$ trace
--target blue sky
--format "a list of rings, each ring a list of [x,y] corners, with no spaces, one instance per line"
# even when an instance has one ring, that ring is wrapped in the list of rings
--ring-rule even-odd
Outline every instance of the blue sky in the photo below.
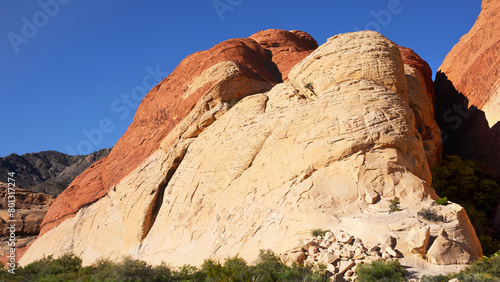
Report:
[[[1,112],[0,157],[14,153],[21,154],[46,150],[53,150],[74,154],[83,154],[103,148],[112,147],[130,124],[144,89],[159,82],[160,76],[170,73],[183,58],[196,51],[205,50],[226,39],[249,36],[257,31],[270,28],[305,30],[321,44],[329,37],[341,33],[364,29],[376,30],[400,45],[412,48],[427,61],[435,72],[448,52],[472,26],[480,11],[480,0],[350,0],[277,1],[249,0],[166,1],[112,0],[108,1],[86,0],[49,0],[33,1],[5,0],[0,2],[0,82]]]

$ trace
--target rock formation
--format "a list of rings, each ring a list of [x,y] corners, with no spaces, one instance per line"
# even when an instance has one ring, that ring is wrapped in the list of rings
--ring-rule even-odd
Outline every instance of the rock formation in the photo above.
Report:
[[[441,132],[435,120],[435,111],[434,113],[435,97],[432,76],[432,72],[428,64],[422,59],[411,49],[399,46],[405,68],[405,72],[409,90],[412,94],[409,97],[409,104],[415,115],[415,126],[423,138],[423,144],[429,164],[431,168],[439,164],[442,158],[442,143]]]
[[[300,60],[315,44],[304,32],[263,31],[248,38],[227,40],[208,50],[196,53],[183,60],[173,73],[148,93],[138,110],[133,123],[107,157],[84,172],[55,200],[43,222],[43,233],[22,258],[21,265],[50,254],[59,255],[68,251],[77,254],[87,265],[102,257],[116,260],[127,255],[155,264],[163,262],[176,266],[188,263],[198,265],[206,258],[222,259],[237,255],[251,262],[256,259],[260,249],[271,249],[278,253],[285,253],[308,238],[310,230],[316,228],[331,229],[335,235],[342,230],[369,245],[393,236],[402,256],[413,256],[414,245],[408,246],[408,231],[413,228],[429,228],[430,236],[437,236],[442,228],[448,239],[467,253],[458,263],[466,263],[482,256],[478,239],[462,207],[450,205],[443,209],[447,222],[428,222],[416,215],[419,210],[430,205],[437,196],[432,189],[428,157],[438,158],[432,118],[432,98],[423,69],[410,61],[405,65],[399,46],[377,33],[369,31],[337,35]],[[389,213],[389,204],[394,197],[400,197],[401,211]],[[280,56],[290,54],[296,63],[288,73],[289,62]],[[347,260],[339,267],[348,271],[354,262]],[[396,249],[384,249],[390,256]]]
[[[500,106],[500,73],[499,69],[500,61],[500,24],[497,19],[500,12],[500,5],[498,1],[484,0],[481,7],[481,12],[474,25],[468,33],[463,36],[446,57],[439,69],[434,83],[436,92],[436,119],[443,133],[443,154],[457,154],[463,158],[470,159],[488,165],[500,176],[500,123],[499,125],[500,115],[498,110]]]
[[[10,233],[7,228],[9,219],[16,220],[15,224],[16,228],[15,234],[17,239],[16,246],[18,248],[28,245],[34,241],[40,230],[40,226],[44,217],[48,210],[50,205],[54,199],[52,196],[41,193],[36,193],[23,189],[16,189],[15,194],[15,208],[16,210],[14,218],[10,218],[8,210],[9,206],[7,184],[5,183],[0,183],[0,256],[4,255],[10,248],[7,243]]]
[[[490,127],[493,127],[500,119],[500,113],[498,110],[500,107],[500,73],[499,69],[500,61],[500,22],[497,20],[500,12],[500,2],[493,0],[483,0],[480,14],[471,30],[460,39],[459,43],[454,46],[443,62],[439,69],[440,72],[444,73],[453,84],[455,88],[467,98],[469,102],[469,106],[474,106],[485,112],[486,118]]]

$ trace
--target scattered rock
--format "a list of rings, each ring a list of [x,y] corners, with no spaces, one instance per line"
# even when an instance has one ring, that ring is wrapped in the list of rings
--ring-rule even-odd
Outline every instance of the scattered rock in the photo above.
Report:
[[[427,253],[427,258],[433,263],[442,265],[457,264],[466,264],[471,262],[471,256],[465,249],[463,245],[450,239],[444,229],[441,229],[436,239],[431,246]]]
[[[302,252],[298,252],[296,253],[289,253],[288,257],[288,261],[293,262],[295,262],[299,264],[304,264],[304,262],[307,257],[308,256],[304,253]]]
[[[420,228],[416,227],[412,228],[409,233],[407,239],[408,246],[410,247],[410,252],[415,253],[424,254],[427,252],[427,248],[430,240],[430,227],[426,227]]]
[[[366,196],[365,194],[365,199],[368,204],[374,204],[380,199],[380,195],[372,189],[367,187],[365,190]]]
[[[339,273],[343,273],[352,268],[355,264],[353,261],[341,261],[339,265]]]

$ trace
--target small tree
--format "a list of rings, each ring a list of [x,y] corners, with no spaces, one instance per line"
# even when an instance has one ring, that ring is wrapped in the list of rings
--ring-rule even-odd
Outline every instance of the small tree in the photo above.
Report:
[[[396,211],[400,211],[400,206],[399,208],[400,202],[400,201],[399,197],[393,197],[395,198],[391,201],[391,205],[389,207],[389,213],[395,212]]]

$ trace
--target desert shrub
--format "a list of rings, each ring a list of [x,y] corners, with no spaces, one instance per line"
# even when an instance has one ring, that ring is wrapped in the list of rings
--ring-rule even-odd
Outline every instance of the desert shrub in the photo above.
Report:
[[[177,270],[172,271],[172,279],[168,281],[204,281],[206,277],[205,273],[199,270],[194,266],[189,265],[185,265],[183,266]]]
[[[378,260],[368,264],[362,264],[357,268],[356,273],[358,276],[358,281],[362,282],[365,281],[405,281],[406,271],[400,264],[398,260],[390,262],[383,260]]]
[[[258,262],[252,269],[252,276],[259,281],[277,281],[280,274],[285,271],[286,265],[270,250],[260,250],[259,258]]]
[[[56,259],[51,256],[46,257],[31,263],[22,268],[19,268],[16,275],[22,276],[25,280],[34,281],[46,280],[53,281],[62,281],[74,279],[78,278],[78,273],[81,267],[82,260],[73,254],[67,253]]]
[[[390,206],[389,207],[389,213],[395,212],[396,211],[400,211],[400,206],[399,208],[400,203],[400,199],[397,197],[395,197],[391,202]]]
[[[126,257],[121,263],[113,267],[110,278],[119,281],[151,281],[154,275],[153,274],[152,267],[144,261],[139,260],[130,258],[131,257]]]
[[[417,211],[417,215],[422,217],[427,220],[432,221],[436,221],[434,222],[440,221],[444,222],[444,219],[442,215],[438,215],[435,211],[430,208],[422,208],[418,213]]]
[[[314,229],[312,230],[311,231],[311,235],[315,237],[319,236],[323,236],[324,237],[327,232],[332,232],[329,230],[318,229]]]
[[[435,201],[436,204],[439,205],[447,205],[448,203],[448,198],[446,197],[442,197],[444,198],[437,198]]]
[[[483,247],[483,251],[485,255],[491,255],[500,249],[500,236],[499,231],[491,227],[491,220],[497,207],[500,203],[500,186],[492,174],[487,172],[481,165],[469,160],[464,160],[457,156],[445,156],[441,165],[433,168],[432,173],[433,177],[432,186],[439,195],[444,196],[464,207],[471,222],[480,240]]]
[[[271,250],[261,250],[257,264],[252,266],[248,265],[245,260],[237,257],[225,259],[224,264],[206,259],[200,269],[188,264],[173,271],[164,265],[153,267],[145,262],[128,257],[118,263],[107,260],[99,260],[90,266],[82,267],[80,259],[74,255],[68,254],[56,259],[50,256],[34,262],[17,270],[16,275],[12,275],[4,271],[0,274],[0,281],[133,281],[232,281],[236,282],[255,281],[299,281],[324,282],[328,281],[324,266],[307,267],[295,264],[291,267],[285,265]]]
[[[424,275],[421,279],[420,281],[423,282],[446,282],[452,279],[453,277],[453,275],[442,275],[432,276]]]

